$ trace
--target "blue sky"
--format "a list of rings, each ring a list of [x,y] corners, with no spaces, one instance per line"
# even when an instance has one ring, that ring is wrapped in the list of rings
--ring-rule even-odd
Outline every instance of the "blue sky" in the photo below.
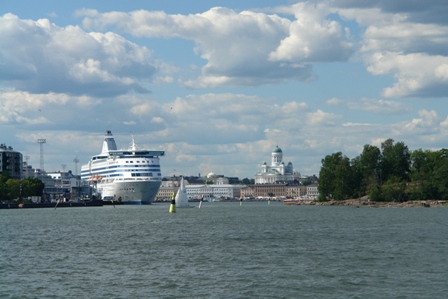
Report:
[[[441,0],[421,1],[389,0],[251,1],[38,1],[0,1],[0,141],[29,156],[29,163],[37,168],[41,162],[37,139],[45,138],[44,163],[46,171],[59,171],[65,163],[68,169],[75,170],[74,157],[80,158],[79,167],[100,151],[104,132],[112,129],[119,148],[127,148],[133,134],[139,147],[164,149],[167,155],[161,160],[163,175],[193,175],[211,173],[252,178],[264,161],[270,162],[271,152],[276,145],[282,148],[285,162],[292,162],[295,169],[306,175],[319,174],[322,157],[339,151],[351,158],[360,154],[365,144],[377,145],[389,138],[406,143],[411,150],[420,148],[435,150],[446,147],[448,140],[448,18],[448,2]]]

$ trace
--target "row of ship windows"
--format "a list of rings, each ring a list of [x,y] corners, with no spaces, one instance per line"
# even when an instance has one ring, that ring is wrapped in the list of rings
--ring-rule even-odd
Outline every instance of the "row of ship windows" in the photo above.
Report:
[[[132,173],[131,176],[134,177],[153,177],[154,174],[152,173]],[[105,176],[110,177],[122,177],[125,175],[121,174],[112,174],[108,175],[107,173],[97,173],[97,175]],[[82,179],[86,179],[89,177],[87,176],[82,176]],[[161,175],[161,173],[157,173],[156,175],[160,177]]]
[[[153,175],[153,173],[132,173],[131,175],[132,177],[147,176],[152,177]]]
[[[82,173],[89,173],[93,171],[97,172],[98,171],[110,170],[115,171],[138,171],[138,170],[142,171],[146,170],[147,171],[160,171],[160,166],[156,165],[149,167],[146,165],[119,165],[115,166],[108,166],[99,168],[91,169],[93,170],[86,169],[82,170]]]
[[[135,189],[133,188],[121,188],[118,190],[122,191],[126,191],[124,192],[129,191],[127,192],[131,191],[129,192],[135,192]],[[110,196],[111,199],[115,197]]]
[[[130,175],[134,177],[137,176],[147,176],[152,177],[153,175],[153,173],[133,173]],[[108,177],[121,177],[124,175],[122,174],[110,174],[112,175],[108,175]],[[99,175],[106,175],[103,173],[101,174]]]
[[[117,168],[121,167],[126,168],[144,167],[160,167],[160,165],[152,165],[148,166],[147,164],[143,165],[118,165],[108,166],[107,168],[111,169],[113,168]]]
[[[161,177],[161,173],[142,172],[140,173],[131,173],[131,176],[134,177]],[[110,177],[108,178],[119,177],[124,177],[126,176],[122,173],[108,173],[102,172],[104,173],[97,173],[93,174],[96,176],[100,176],[104,178]],[[92,176],[90,175],[82,175],[81,178],[83,180],[89,179]]]
[[[122,173],[117,173],[113,171],[103,171],[99,172],[95,172],[94,175],[101,175],[118,176],[124,176],[124,174]],[[132,176],[133,175],[137,173],[141,175],[141,176],[146,175],[152,176],[153,173],[157,173],[157,172],[146,172],[138,171],[140,172],[134,171],[125,171],[128,172],[132,172]],[[82,176],[90,176],[90,174],[86,173],[87,174],[82,174]]]
[[[132,173],[131,176],[134,177],[153,177],[153,173]],[[104,173],[100,174],[98,175],[100,175],[111,178],[114,177],[123,177],[123,174],[112,174],[108,175]],[[86,179],[89,177],[85,176],[87,177],[82,177],[82,179]],[[157,176],[161,176],[160,172]]]
[[[132,167],[132,170],[130,166],[121,167],[124,169],[119,169],[117,170],[128,171],[149,171],[160,172],[160,166],[150,167],[145,168],[147,169],[134,169],[138,167],[139,166]],[[110,172],[115,172],[117,168],[121,168],[118,166],[114,166],[110,167],[104,167],[95,169],[94,172],[101,172],[109,170],[109,173]],[[88,170],[82,170],[81,174],[88,174],[92,171]],[[139,167],[142,168],[144,167]],[[112,170],[109,169],[114,169]]]
[[[99,157],[97,158],[93,158],[92,161],[94,163],[104,162],[104,160],[108,157]],[[135,162],[136,163],[153,163],[153,161],[151,160],[141,160],[143,161],[138,160],[136,161]],[[125,163],[134,163],[134,162],[134,160],[125,160]]]

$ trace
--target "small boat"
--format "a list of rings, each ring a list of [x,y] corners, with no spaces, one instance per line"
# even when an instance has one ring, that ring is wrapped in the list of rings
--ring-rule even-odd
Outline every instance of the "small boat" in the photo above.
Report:
[[[175,203],[177,208],[192,208],[195,206],[190,206],[188,202],[188,199],[185,186],[183,176],[181,179],[180,187],[175,197]]]
[[[283,204],[286,205],[296,205],[299,203],[294,199],[285,199],[284,201],[283,199]]]

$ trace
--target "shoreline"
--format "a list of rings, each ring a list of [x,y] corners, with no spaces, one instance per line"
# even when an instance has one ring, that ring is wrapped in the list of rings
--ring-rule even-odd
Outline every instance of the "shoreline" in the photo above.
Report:
[[[349,199],[351,200],[331,201],[322,202],[312,201],[305,201],[307,200],[285,203],[288,205],[308,205],[331,206],[345,206],[358,207],[381,208],[406,208],[429,207],[448,207],[448,201],[442,200],[416,200],[404,202],[376,202],[364,199]]]
[[[101,207],[105,204],[101,201],[95,200],[97,201],[74,202],[55,202],[47,203],[49,202],[43,203],[20,203],[22,204],[14,203],[10,203],[0,204],[0,209],[29,209],[52,208],[61,208],[84,207]]]

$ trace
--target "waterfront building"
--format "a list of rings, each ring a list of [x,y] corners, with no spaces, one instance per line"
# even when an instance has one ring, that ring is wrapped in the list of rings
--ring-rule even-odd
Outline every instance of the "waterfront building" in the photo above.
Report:
[[[165,179],[167,178],[162,179],[161,185],[155,198],[155,200],[171,200],[173,193],[176,194],[180,185],[180,181],[181,177],[172,177],[168,179]],[[189,181],[184,179],[184,184],[186,185],[190,184],[187,182]]]
[[[206,184],[204,185],[187,185],[186,188],[187,195],[189,199],[198,199],[203,198],[211,200],[216,199],[216,200],[229,199],[239,198],[241,195],[241,189],[245,187],[245,185],[218,184]]]
[[[71,188],[76,187],[77,185],[78,179],[71,171],[65,172],[58,171],[56,172],[47,172],[46,174],[51,177],[54,181],[54,186],[71,190]]]
[[[49,172],[37,170],[33,171],[31,165],[29,173],[33,173],[34,177],[40,179],[45,186],[43,190],[42,199],[44,201],[63,200],[67,200],[75,198],[91,198],[92,194],[94,193],[92,187],[86,182],[80,182],[80,175],[75,175],[70,171],[59,171]],[[33,177],[28,174],[27,177]]]
[[[266,184],[255,184],[254,187],[254,196],[257,198],[282,197],[286,196],[286,183],[268,184],[264,183]]]
[[[24,163],[23,161],[22,172],[22,178],[25,179],[30,178],[34,178],[35,176],[35,170],[32,166],[31,164],[30,166],[26,160]]]
[[[283,160],[283,153],[281,149],[277,145],[273,151],[271,155],[271,165],[269,165],[265,162],[262,164],[261,169],[255,176],[255,184],[267,184],[284,183],[299,182],[301,176],[299,172],[294,171],[293,165],[290,161],[286,166]]]
[[[279,183],[275,184],[258,184],[253,186],[253,196],[259,198],[265,198],[274,197],[278,198],[311,199],[313,200],[318,198],[318,184],[313,184],[306,186],[299,184],[294,184]]]
[[[216,175],[215,173],[211,172],[209,173],[208,173],[205,179],[204,179],[207,184],[211,183],[212,184],[220,185],[229,184],[229,179],[225,177],[222,175]]]
[[[195,199],[204,198],[208,199],[217,198],[228,198],[233,197],[233,188],[229,185],[222,185],[207,184],[203,185],[192,185],[186,186],[187,195],[189,199]]]
[[[11,146],[7,146],[4,144],[0,144],[0,173],[7,172],[11,178],[16,179],[22,179],[22,173],[23,155],[19,152],[15,151]]]
[[[253,198],[254,196],[254,187],[252,186],[245,186],[240,190],[241,196],[241,197],[246,198]]]
[[[298,198],[307,194],[307,187],[302,185],[297,185],[289,185],[285,187],[285,192],[286,192],[285,196],[288,198]]]
[[[43,200],[46,201],[53,201],[51,200],[66,198],[66,199],[70,198],[70,188],[67,187],[62,185],[63,180],[57,179],[50,175],[51,174],[46,172],[44,173],[40,173],[38,177],[42,182],[45,186],[43,192]]]
[[[308,199],[313,199],[313,200],[318,198],[319,194],[318,189],[318,184],[316,183],[314,184],[313,184],[306,186],[307,190],[306,195]]]
[[[206,180],[209,184],[199,183],[195,182],[194,184],[190,184],[188,177],[184,177],[184,182],[188,199],[191,200],[197,200],[202,198],[210,200],[217,200],[239,198],[241,195],[241,190],[247,187],[244,185],[225,184],[227,178],[215,176],[212,172],[206,178]],[[163,201],[171,200],[173,193],[175,194],[180,186],[180,176],[175,176],[177,177],[164,178],[156,196],[156,200]],[[217,182],[213,184],[210,184],[211,182]]]

